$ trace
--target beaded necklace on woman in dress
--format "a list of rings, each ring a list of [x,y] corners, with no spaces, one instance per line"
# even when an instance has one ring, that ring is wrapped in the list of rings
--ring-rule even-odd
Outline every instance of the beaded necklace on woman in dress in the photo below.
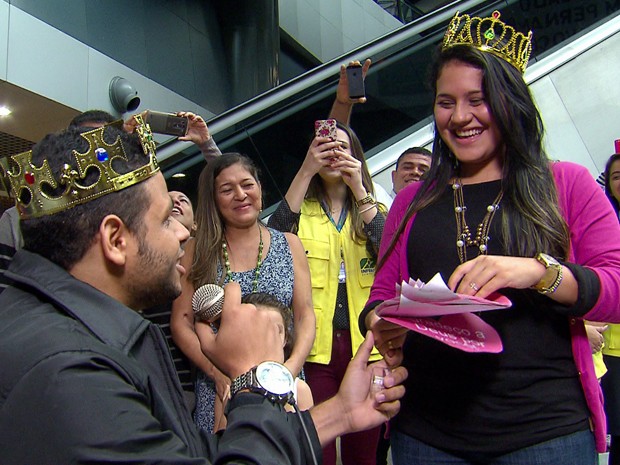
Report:
[[[263,245],[262,230],[259,224],[259,240],[257,262],[256,266],[254,270],[254,278],[252,281],[252,292],[257,292],[258,288],[258,283],[262,261]],[[225,235],[222,244],[222,248],[226,273],[229,281],[230,282],[234,281],[231,270],[227,243]]]
[[[503,190],[502,188],[493,203],[487,206],[485,215],[482,221],[476,228],[476,235],[472,239],[472,234],[470,229],[466,222],[465,215],[467,208],[464,203],[463,190],[461,179],[455,179],[452,184],[454,196],[454,207],[457,230],[456,246],[460,262],[463,263],[467,260],[467,247],[474,246],[478,247],[479,255],[483,255],[487,253],[488,249],[489,234],[490,226],[495,214],[499,208],[500,202],[503,196]]]

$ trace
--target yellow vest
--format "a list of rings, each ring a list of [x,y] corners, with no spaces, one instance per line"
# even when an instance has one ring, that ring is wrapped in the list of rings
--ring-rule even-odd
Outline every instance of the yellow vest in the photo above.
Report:
[[[308,260],[312,285],[312,296],[316,320],[316,338],[306,361],[328,365],[330,361],[332,348],[333,325],[332,325],[335,309],[341,260],[344,260],[346,275],[346,283],[352,347],[352,357],[365,338],[359,331],[358,317],[367,301],[374,278],[376,262],[368,253],[365,244],[359,244],[352,240],[350,216],[347,219],[339,233],[322,209],[319,202],[314,200],[305,200],[302,205],[298,231],[298,235],[304,246]],[[375,347],[370,357],[373,361],[382,358]]]
[[[608,324],[608,329],[603,333],[604,339],[604,345],[601,352],[605,355],[610,356],[620,357],[620,324]]]

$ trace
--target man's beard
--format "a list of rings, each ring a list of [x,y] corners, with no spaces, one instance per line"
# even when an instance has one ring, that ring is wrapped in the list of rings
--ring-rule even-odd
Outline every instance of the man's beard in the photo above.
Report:
[[[144,309],[159,305],[167,304],[178,297],[181,293],[181,288],[177,281],[178,271],[176,268],[177,260],[172,260],[147,245],[143,238],[140,238],[138,252],[140,259],[140,267],[146,278],[139,281],[140,284],[134,281],[130,283],[132,294],[132,299],[139,309]]]

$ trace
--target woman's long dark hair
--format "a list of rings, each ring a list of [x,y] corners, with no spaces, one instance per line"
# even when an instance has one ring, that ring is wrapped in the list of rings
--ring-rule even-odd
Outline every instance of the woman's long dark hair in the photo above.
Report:
[[[556,186],[549,165],[550,161],[542,148],[543,123],[529,90],[520,73],[514,66],[490,53],[481,51],[471,46],[455,46],[446,50],[439,50],[432,67],[430,79],[435,96],[438,78],[446,64],[455,60],[471,65],[481,70],[483,74],[482,85],[484,96],[500,132],[505,148],[502,181],[504,196],[501,212],[503,246],[507,254],[514,256],[532,257],[540,251],[561,258],[566,258],[569,250],[569,234],[567,226],[559,210]],[[459,175],[458,161],[439,135],[435,124],[435,135],[432,165],[420,189],[414,198],[379,264],[380,267],[392,251],[399,236],[414,213],[437,201],[452,178]]]
[[[374,188],[371,176],[368,169],[363,149],[358,137],[350,127],[337,121],[337,127],[346,133],[350,140],[351,155],[362,163],[362,182],[366,191],[374,196]],[[347,198],[345,204],[351,215],[352,235],[352,239],[358,243],[363,243],[368,239],[363,228],[364,224],[355,200],[356,200],[351,190],[347,188]],[[317,172],[311,180],[306,194],[306,198],[315,199],[321,202],[326,202],[331,208],[324,186],[323,181]]]
[[[612,205],[617,217],[620,210],[620,204],[618,200],[614,196],[612,192],[610,183],[611,179],[611,169],[612,165],[615,161],[620,160],[620,154],[614,154],[607,161],[604,173],[605,188],[605,192]]]

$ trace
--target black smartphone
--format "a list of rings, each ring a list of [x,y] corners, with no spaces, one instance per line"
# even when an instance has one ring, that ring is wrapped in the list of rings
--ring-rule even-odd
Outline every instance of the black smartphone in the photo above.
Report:
[[[159,112],[148,110],[146,116],[145,122],[150,126],[152,132],[162,134],[177,136],[183,136],[187,133],[188,125],[188,118],[175,115],[175,114]]]
[[[357,99],[365,97],[365,91],[364,80],[362,72],[362,65],[349,65],[346,69],[349,93],[349,97],[352,99]]]

